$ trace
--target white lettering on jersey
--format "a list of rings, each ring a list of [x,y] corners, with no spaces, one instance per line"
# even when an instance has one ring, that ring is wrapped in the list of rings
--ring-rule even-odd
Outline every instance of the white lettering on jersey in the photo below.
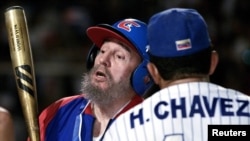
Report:
[[[186,103],[186,99],[185,97],[181,97],[178,99],[171,99],[169,103],[165,101],[160,101],[156,103],[153,109],[154,109],[154,116],[159,119],[163,120],[167,118],[178,118],[178,116],[181,116],[181,118],[193,117],[197,115],[201,117],[212,117],[215,115],[215,111],[219,109],[221,116],[241,116],[250,117],[250,114],[247,108],[249,107],[249,101],[245,100],[235,100],[228,98],[216,98],[216,97],[211,100],[209,100],[206,96],[194,95],[192,99],[191,106],[190,110],[187,110],[188,105]],[[144,117],[143,116],[143,108],[140,108],[136,113],[135,111],[130,113],[130,128],[135,128],[135,123],[138,122],[140,126],[146,122],[150,121],[150,118]],[[167,106],[170,106],[170,111],[167,110]],[[238,105],[238,107],[234,107],[234,105]]]

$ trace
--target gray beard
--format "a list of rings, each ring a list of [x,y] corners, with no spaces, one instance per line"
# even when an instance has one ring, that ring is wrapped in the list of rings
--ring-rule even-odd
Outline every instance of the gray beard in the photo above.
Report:
[[[129,92],[131,92],[132,88],[130,84],[130,77],[128,77],[124,80],[117,83],[114,82],[112,77],[110,73],[106,70],[106,74],[108,86],[107,89],[102,89],[96,85],[93,85],[93,83],[91,83],[91,74],[95,72],[96,68],[92,68],[91,71],[83,74],[83,79],[81,83],[81,91],[84,95],[86,99],[88,99],[93,102],[99,105],[103,105],[107,106],[107,105],[111,104],[117,100],[127,97]]]

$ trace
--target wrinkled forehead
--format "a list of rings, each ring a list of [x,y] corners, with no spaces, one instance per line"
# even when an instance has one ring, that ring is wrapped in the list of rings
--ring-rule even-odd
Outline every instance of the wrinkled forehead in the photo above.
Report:
[[[137,57],[135,58],[139,58],[139,60],[142,60],[142,58],[139,54],[137,50],[134,49],[134,47],[132,47],[121,41],[117,39],[113,38],[107,38],[109,39],[105,39],[104,42],[104,43],[107,42],[113,42],[119,44],[120,46],[121,47],[131,54],[131,55]]]
[[[135,47],[131,47],[127,44],[117,39],[113,38],[107,38],[109,39],[105,39],[104,42],[108,42],[108,41],[117,43],[117,44],[121,45],[121,47],[131,53],[134,53],[139,55],[138,51],[133,48]]]

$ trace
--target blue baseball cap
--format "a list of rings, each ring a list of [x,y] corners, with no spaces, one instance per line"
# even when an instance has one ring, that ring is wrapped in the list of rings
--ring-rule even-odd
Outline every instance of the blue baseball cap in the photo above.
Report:
[[[209,35],[206,24],[203,18],[197,11],[193,9],[179,8],[173,8],[157,13],[150,18],[148,25],[148,32],[147,39],[148,37],[149,46],[148,51],[151,55],[159,57],[177,57],[189,55],[193,54],[202,50],[206,48],[210,47],[211,43]]]
[[[100,24],[96,26],[89,27],[87,30],[87,34],[88,36],[95,45],[100,48],[104,42],[106,40],[110,38],[114,38],[126,44],[133,49],[135,49],[138,53],[143,59],[148,58],[146,51],[147,41],[147,24],[139,20],[131,18],[127,18],[119,21],[112,25],[106,24]]]

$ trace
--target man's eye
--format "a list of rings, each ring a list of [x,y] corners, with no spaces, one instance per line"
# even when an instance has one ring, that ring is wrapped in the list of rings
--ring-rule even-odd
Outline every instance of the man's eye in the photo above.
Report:
[[[103,50],[98,51],[102,54],[104,54],[106,52]]]
[[[124,61],[125,57],[120,55],[116,55],[116,58],[119,59],[123,59]]]

